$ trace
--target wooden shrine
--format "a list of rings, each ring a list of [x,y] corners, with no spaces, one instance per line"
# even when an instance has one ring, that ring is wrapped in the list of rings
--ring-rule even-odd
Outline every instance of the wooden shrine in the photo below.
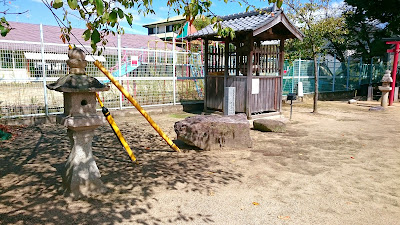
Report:
[[[261,114],[273,112],[280,112],[282,99],[282,86],[284,55],[284,39],[295,38],[302,40],[303,35],[287,18],[281,10],[271,7],[259,10],[225,16],[221,18],[223,27],[231,27],[235,32],[235,37],[233,40],[229,38],[222,38],[217,35],[217,31],[213,29],[213,25],[209,25],[201,30],[188,36],[187,39],[192,40],[201,38],[205,41],[204,56],[205,87],[204,110],[223,110],[224,94],[225,87],[235,87],[235,113],[245,113],[249,119]],[[267,44],[263,41],[278,40]]]

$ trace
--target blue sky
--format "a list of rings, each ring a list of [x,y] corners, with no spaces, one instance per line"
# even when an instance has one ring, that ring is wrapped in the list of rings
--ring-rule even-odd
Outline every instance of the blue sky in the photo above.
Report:
[[[26,13],[21,15],[6,15],[7,21],[12,21],[30,23],[36,24],[53,25],[57,26],[57,24],[49,9],[48,10],[40,0],[7,0],[8,4],[5,6],[0,2],[0,12],[9,9],[9,12],[22,12],[26,10],[30,10]],[[175,16],[174,12],[167,7],[167,1],[153,0],[153,7],[157,15],[149,15],[145,17],[137,15],[137,13],[131,12],[136,15],[135,17],[131,28],[126,22],[122,23],[126,33],[141,34],[147,34],[147,29],[141,26],[145,24],[161,20],[167,18],[170,10],[170,17]],[[216,15],[226,15],[245,11],[245,7],[241,7],[237,2],[232,2],[227,4],[219,0],[214,0],[211,9]],[[73,27],[86,28],[83,22],[73,17],[69,17]],[[268,1],[254,0],[250,2],[258,7],[268,7]],[[62,18],[62,10],[55,10],[59,17]],[[46,0],[49,2],[52,0]]]
[[[7,21],[12,21],[30,23],[36,24],[53,25],[57,26],[57,24],[49,9],[47,9],[41,0],[6,0],[7,5],[3,5],[2,1],[0,1],[0,12],[9,9],[9,12],[21,12],[29,10],[27,13],[20,15],[6,15]],[[143,15],[139,15],[133,11],[131,13],[135,15],[132,27],[131,27],[125,22],[121,22],[124,28],[126,33],[139,34],[143,34],[147,35],[147,29],[142,27],[143,24],[151,23],[157,21],[170,17],[175,16],[174,12],[167,7],[167,1],[153,0],[153,7],[157,15],[147,15],[145,18]],[[236,2],[225,3],[221,0],[213,0],[211,11],[217,15],[226,15],[245,11],[246,6],[241,6]],[[69,18],[73,27],[81,28],[85,28],[85,24],[82,20],[78,20],[77,18],[70,16]],[[268,0],[249,0],[249,2],[257,7],[268,7]],[[61,19],[62,17],[62,10],[54,10]],[[49,2],[52,0],[44,0]],[[335,2],[344,0],[336,0]]]

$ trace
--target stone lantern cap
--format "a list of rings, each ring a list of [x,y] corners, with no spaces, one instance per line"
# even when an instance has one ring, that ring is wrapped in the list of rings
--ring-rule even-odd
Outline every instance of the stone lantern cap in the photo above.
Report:
[[[49,89],[61,92],[96,92],[107,91],[111,88],[99,82],[96,78],[85,75],[82,75],[70,74],[68,75],[60,78],[54,83],[46,85]]]
[[[384,83],[389,83],[393,82],[393,80],[391,76],[391,72],[390,70],[386,70],[384,76],[382,78],[381,82]]]

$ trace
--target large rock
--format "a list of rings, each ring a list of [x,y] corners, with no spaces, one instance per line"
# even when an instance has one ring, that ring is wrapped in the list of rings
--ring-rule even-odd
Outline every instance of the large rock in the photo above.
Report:
[[[177,134],[178,139],[189,145],[195,146],[205,150],[211,150],[220,149],[224,147],[231,148],[248,148],[252,147],[252,142],[250,136],[250,127],[245,114],[239,114],[230,116],[206,115],[201,115],[187,118],[184,120],[176,122],[174,126],[175,131]]]
[[[285,132],[286,130],[286,125],[284,122],[276,120],[268,119],[258,119],[253,121],[253,126],[255,130],[257,130],[267,132]]]

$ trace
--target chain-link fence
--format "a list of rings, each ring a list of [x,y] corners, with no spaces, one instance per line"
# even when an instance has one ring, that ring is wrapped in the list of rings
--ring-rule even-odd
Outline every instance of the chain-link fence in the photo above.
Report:
[[[368,62],[363,61],[362,58],[358,59],[348,57],[345,62],[341,62],[334,59],[336,58],[322,60],[319,58],[317,62],[319,85],[319,92],[333,92],[359,89],[362,85],[379,83],[385,71],[389,67],[383,61],[377,58],[374,58]],[[315,80],[314,75],[314,64],[313,60],[303,60],[299,59],[290,63],[286,61],[284,66],[285,74],[283,80],[283,94],[286,95],[289,93],[297,93],[298,83],[303,82],[303,93],[314,93],[314,84]]]
[[[87,55],[88,66],[86,68],[86,74],[95,77],[102,82],[108,82],[107,78],[94,66],[93,61],[98,60],[104,65],[142,106],[178,104],[187,101],[203,100],[204,75],[201,55],[178,50],[157,50],[109,47],[101,56]],[[59,78],[69,73],[69,68],[66,63],[68,49],[68,45],[15,41],[6,41],[0,40],[0,117],[11,117],[33,115],[42,115],[59,113],[63,112],[63,98],[62,93],[47,89],[46,84],[54,82]],[[107,107],[111,109],[120,109],[134,107],[120,93],[111,83],[111,90],[99,94]],[[91,50],[89,46],[76,46],[83,48]]]

